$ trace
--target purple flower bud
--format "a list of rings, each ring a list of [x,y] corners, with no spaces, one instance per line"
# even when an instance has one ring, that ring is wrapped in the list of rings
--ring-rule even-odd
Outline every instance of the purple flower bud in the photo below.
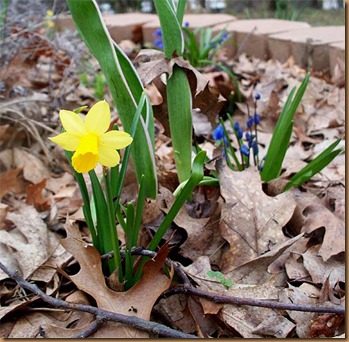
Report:
[[[185,27],[189,27],[189,22],[187,21],[185,21],[184,24]]]
[[[163,44],[163,40],[160,38],[156,39],[154,42],[154,46],[158,49],[163,50],[164,46]]]
[[[219,140],[223,139],[224,135],[224,130],[222,125],[220,123],[213,132],[212,136],[214,140]]]
[[[247,127],[249,130],[252,126],[254,122],[254,118],[253,117],[249,117],[246,122]]]
[[[235,130],[239,130],[240,126],[238,121],[237,120],[234,124],[234,128]]]
[[[260,118],[259,114],[255,113],[254,116],[254,122],[257,126],[260,122]]]
[[[262,96],[258,93],[255,93],[254,97],[257,102],[261,97]]]
[[[162,32],[161,28],[157,28],[153,33],[153,36],[156,37],[161,37],[162,36]]]
[[[249,149],[244,143],[240,148],[241,153],[246,156],[249,156]]]
[[[235,131],[238,139],[241,139],[243,136],[243,131],[240,127],[239,129]]]

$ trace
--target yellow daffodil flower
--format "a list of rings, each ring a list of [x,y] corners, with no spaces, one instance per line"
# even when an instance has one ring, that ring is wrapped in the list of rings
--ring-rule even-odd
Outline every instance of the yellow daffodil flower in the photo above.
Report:
[[[65,132],[49,139],[68,151],[75,151],[72,157],[72,165],[77,172],[82,173],[87,172],[95,168],[99,162],[102,166],[112,167],[118,165],[120,161],[120,157],[116,149],[121,149],[131,144],[133,139],[128,133],[114,130],[107,132],[110,124],[110,109],[107,101],[98,101],[88,112],[84,120],[77,114],[71,111],[65,110],[60,111],[59,116]]]

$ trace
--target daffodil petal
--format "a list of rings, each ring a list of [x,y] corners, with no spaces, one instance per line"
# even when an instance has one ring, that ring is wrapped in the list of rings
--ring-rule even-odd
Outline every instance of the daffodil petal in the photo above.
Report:
[[[78,137],[67,132],[64,132],[54,137],[48,138],[52,141],[57,144],[65,150],[70,151],[74,151],[77,149],[79,142],[80,139]]]
[[[60,119],[65,130],[67,132],[78,137],[80,137],[86,134],[86,131],[84,122],[79,115],[71,111],[65,110],[61,110],[59,113]]]
[[[89,111],[85,118],[85,124],[88,131],[96,134],[101,135],[107,131],[110,125],[110,109],[108,103],[104,100],[105,101],[100,101],[95,104]]]
[[[119,164],[120,160],[120,156],[118,152],[114,149],[102,146],[99,146],[99,151],[98,155],[99,157],[98,161],[101,165],[109,167],[113,167]]]
[[[99,142],[100,146],[108,147],[112,149],[121,149],[129,145],[133,140],[131,136],[127,133],[122,131],[117,131],[113,130],[115,131],[110,131],[106,133],[99,137]]]

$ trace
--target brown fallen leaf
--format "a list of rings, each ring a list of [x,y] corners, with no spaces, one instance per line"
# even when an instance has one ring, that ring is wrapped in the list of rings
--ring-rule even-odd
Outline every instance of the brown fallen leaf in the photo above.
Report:
[[[188,305],[188,297],[183,294],[177,294],[161,300],[155,305],[154,310],[157,315],[160,315],[165,318],[166,321],[170,322],[171,326],[181,331],[192,334],[196,332],[195,322],[189,310]]]
[[[78,228],[66,222],[65,227],[67,231],[67,238],[61,241],[62,244],[75,258],[79,262],[80,270],[77,274],[68,277],[74,282],[78,288],[92,296],[96,300],[98,308],[130,316],[134,316],[149,320],[152,308],[160,294],[170,286],[171,282],[171,278],[167,277],[163,270],[165,259],[168,253],[168,247],[162,248],[154,259],[149,260],[143,268],[143,275],[140,281],[127,292],[114,292],[106,286],[104,276],[102,272],[101,259],[97,250],[83,241],[80,235]],[[90,337],[96,338],[133,338],[144,338],[148,337],[148,333],[117,323],[109,322]]]
[[[324,314],[320,316],[316,319],[311,321],[310,330],[307,337],[311,338],[324,337],[333,337],[337,335],[339,331],[343,332],[344,328],[345,319],[344,315],[338,315],[328,313],[330,314]]]
[[[206,338],[212,337],[213,333],[217,330],[216,324],[214,323],[214,319],[212,319],[209,315],[205,315],[202,307],[199,302],[199,300],[194,297],[189,297],[188,300],[188,306],[194,320],[196,324],[197,333],[199,337]]]
[[[345,265],[344,254],[343,258],[339,258],[331,257],[325,261],[323,259],[319,254],[319,251],[322,245],[311,246],[302,256],[304,261],[304,266],[307,270],[311,277],[313,282],[317,284],[323,284],[327,280],[331,288],[334,288],[337,283],[341,282],[345,283]]]
[[[340,219],[344,221],[345,219],[346,204],[345,201],[345,188],[343,185],[339,184],[340,185],[335,185],[330,187],[325,190],[325,194],[322,200],[322,203]]]
[[[291,239],[288,240],[274,248],[270,251],[241,266],[235,268],[229,272],[225,272],[225,275],[234,282],[245,284],[261,284],[273,280],[276,286],[283,286],[288,277],[283,266],[282,269],[275,268],[274,262],[283,256],[285,254],[289,256],[294,244],[299,240],[303,239],[303,234],[300,234]],[[282,266],[285,261],[283,261]]]
[[[245,338],[257,338],[262,336],[267,333],[269,336],[285,338],[291,332],[294,327],[293,323],[273,310],[268,308],[248,306],[241,306],[230,304],[215,304],[214,302],[200,299],[205,314],[218,314],[218,318],[223,322],[232,328]],[[243,298],[278,300],[279,289],[274,285],[273,280],[262,285],[248,285],[235,283],[228,289],[223,286],[220,282],[208,277],[207,272],[211,270],[209,259],[205,256],[197,259],[194,263],[185,268],[187,274],[195,280],[201,290],[207,291],[215,293]],[[229,275],[225,275],[225,279],[231,279]]]
[[[94,315],[86,312],[73,311],[71,312],[67,312],[67,319],[63,320],[58,325],[55,321],[41,326],[45,334],[45,338],[68,338],[81,332],[85,330],[91,323],[94,319]],[[75,291],[66,298],[65,300],[70,303],[83,304],[87,305],[91,305],[90,301],[85,293],[81,291]]]
[[[22,168],[18,168],[12,169],[12,168],[0,174],[0,201],[7,194],[12,192],[17,194],[22,193],[23,193],[26,185],[26,183],[23,179],[23,175],[21,175]]]
[[[194,260],[200,256],[206,255],[215,258],[214,255],[218,250],[218,255],[220,255],[219,250],[224,243],[224,241],[219,233],[220,203],[215,204],[216,208],[210,217],[202,218],[195,218],[189,215],[187,210],[184,206],[180,209],[173,222],[179,227],[183,228],[187,232],[188,236],[184,243],[180,246],[180,254],[187,258]],[[161,200],[159,200],[159,208],[167,214],[175,199],[171,192],[167,189],[161,187]]]
[[[6,224],[5,219],[8,212],[10,208],[9,205],[5,204],[1,202],[0,203],[0,230],[6,228]]]
[[[192,95],[193,103],[191,108],[199,108],[202,114],[206,115],[210,123],[214,124],[216,116],[224,104],[225,100],[217,91],[210,89],[208,79],[196,69],[192,67],[190,63],[181,57],[176,57],[169,60],[164,57],[164,53],[156,50],[148,49],[143,49],[138,55],[135,60],[135,64],[143,84],[147,85],[153,82],[161,96],[163,100],[159,105],[153,107],[154,115],[164,126],[166,135],[170,136],[170,129],[169,131],[166,88],[165,84],[159,79],[162,74],[167,73],[171,78],[174,66],[178,66],[186,71]]]
[[[36,184],[40,182],[44,179],[50,177],[50,173],[48,169],[44,164],[38,157],[33,154],[28,152],[21,148],[13,148],[13,161],[14,165],[18,168],[23,168],[23,173],[24,179]]]
[[[18,202],[18,207],[16,212],[9,212],[5,218],[13,222],[15,228],[10,231],[0,230],[0,241],[7,249],[7,253],[1,256],[2,260],[6,256],[11,258],[13,264],[17,265],[15,268],[21,273],[24,278],[28,278],[35,271],[47,260],[58,247],[59,242],[55,234],[49,231],[46,225],[35,208]],[[0,279],[6,279],[8,276],[1,271],[0,274]]]
[[[216,163],[220,182],[222,195],[225,200],[222,209],[220,230],[222,235],[228,242],[230,246],[229,250],[224,254],[222,263],[225,274],[235,268],[246,263],[271,250],[277,245],[287,240],[283,233],[282,229],[290,219],[296,206],[296,202],[290,192],[283,193],[275,197],[268,196],[263,192],[259,172],[252,167],[240,172],[233,172],[221,161]]]
[[[323,240],[319,250],[319,254],[325,262],[332,256],[334,256],[345,251],[345,223],[336,216],[323,205],[313,204],[315,205],[310,205],[304,209],[303,214],[305,217],[305,221],[301,232],[308,234],[315,234],[317,230]],[[324,229],[324,233],[320,231]]]
[[[49,209],[51,205],[51,201],[49,197],[46,197],[47,193],[45,194],[46,179],[43,179],[42,181],[37,184],[29,184],[26,189],[26,203],[34,206],[36,210],[40,212],[45,211]]]
[[[293,286],[289,283],[287,288],[280,291],[280,301],[287,303],[308,304],[314,305],[318,305],[319,301],[320,291],[318,287],[312,284],[304,283],[298,287]],[[319,315],[319,314],[311,312],[305,312],[286,310],[288,314],[291,318],[296,324],[296,332],[298,338],[308,338],[311,330],[312,321],[316,319]],[[333,306],[333,304],[329,302],[325,302],[320,304],[323,306]]]
[[[225,243],[225,241],[221,235],[219,229],[221,214],[221,209],[222,201],[220,197],[216,203],[217,205],[215,209],[211,214],[204,225],[200,227],[198,224],[191,224],[191,220],[197,223],[198,219],[189,219],[181,226],[188,232],[188,237],[184,243],[180,246],[180,254],[187,258],[189,258],[194,261],[200,256],[209,256],[212,264],[219,264],[222,256],[223,251],[222,247]]]
[[[93,320],[94,315],[85,312],[58,310],[50,310],[37,308],[36,311],[24,311],[15,317],[11,318],[16,321],[8,338],[37,338],[41,337],[50,338],[54,337],[59,338],[68,337],[81,330],[79,326],[82,326],[84,330],[88,324]],[[73,303],[90,304],[86,296],[80,291],[76,291],[68,296],[67,296],[66,300]],[[72,327],[77,327],[76,329]]]

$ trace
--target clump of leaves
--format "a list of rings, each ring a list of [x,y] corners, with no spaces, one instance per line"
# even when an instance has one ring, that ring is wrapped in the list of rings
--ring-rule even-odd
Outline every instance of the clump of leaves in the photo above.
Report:
[[[188,28],[190,23],[186,23],[183,29],[185,34],[185,38],[184,42],[185,46],[184,50],[183,57],[190,62],[192,66],[197,67],[201,67],[207,64],[207,60],[212,60],[222,46],[230,37],[229,33],[223,28],[219,33],[212,37],[212,28],[208,27],[207,28],[201,27],[192,31]]]

